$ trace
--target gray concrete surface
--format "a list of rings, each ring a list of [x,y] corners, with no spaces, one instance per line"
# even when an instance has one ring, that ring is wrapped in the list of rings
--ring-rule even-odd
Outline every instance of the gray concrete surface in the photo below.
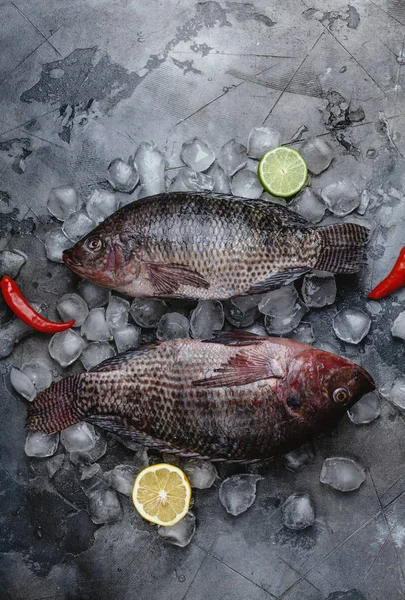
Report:
[[[305,124],[304,138],[324,135],[338,153],[332,167],[311,181],[315,189],[344,176],[369,192],[373,200],[366,216],[376,226],[369,252],[369,264],[360,277],[340,278],[336,305],[310,314],[317,340],[337,342],[330,328],[333,315],[343,306],[365,307],[365,291],[382,279],[405,242],[405,208],[404,61],[405,5],[401,0],[354,0],[350,5],[340,0],[228,1],[96,0],[54,1],[15,0],[0,2],[0,198],[10,206],[9,214],[0,214],[0,248],[21,248],[29,257],[18,278],[26,296],[46,303],[52,316],[58,296],[74,287],[77,280],[65,267],[45,260],[43,234],[56,225],[45,208],[50,187],[68,183],[75,185],[83,198],[106,177],[107,164],[116,156],[128,157],[142,140],[154,140],[167,155],[171,175],[179,165],[180,143],[196,134],[218,148],[231,137],[245,144],[251,127],[266,124],[280,130],[284,144]],[[314,442],[315,459],[298,475],[286,470],[280,458],[266,469],[254,507],[236,519],[226,514],[218,499],[218,487],[195,493],[196,536],[186,549],[166,545],[134,512],[128,499],[122,497],[125,519],[114,525],[94,526],[87,513],[87,503],[73,470],[47,480],[45,461],[29,459],[24,455],[25,402],[11,391],[9,365],[46,349],[47,339],[38,335],[19,344],[12,357],[1,360],[0,445],[0,597],[5,600],[206,600],[231,598],[235,600],[399,600],[405,597],[405,426],[402,413],[383,399],[381,417],[369,425],[357,427],[346,418],[333,432]],[[380,385],[391,383],[405,368],[405,343],[391,338],[390,325],[405,303],[404,291],[372,307],[372,331],[357,348],[340,344],[340,350],[368,368]],[[323,458],[335,455],[353,457],[367,468],[367,480],[358,491],[342,495],[318,483]],[[280,504],[293,490],[311,494],[316,508],[316,525],[303,532],[290,532],[281,525]],[[345,118],[337,129],[335,91],[354,109],[362,106],[366,118],[357,123]],[[110,438],[109,464],[123,460],[121,447]],[[2,323],[11,316],[0,304]]]

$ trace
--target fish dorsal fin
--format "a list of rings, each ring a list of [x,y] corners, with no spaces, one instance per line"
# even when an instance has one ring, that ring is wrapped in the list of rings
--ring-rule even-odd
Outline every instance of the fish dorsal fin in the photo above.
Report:
[[[293,282],[300,277],[312,269],[308,267],[299,267],[285,270],[273,274],[264,280],[253,285],[248,290],[247,294],[265,293]]]
[[[103,361],[99,364],[89,370],[88,372],[98,372],[119,370],[124,367],[127,363],[136,357],[154,350],[162,343],[158,341],[152,344],[147,345],[137,349],[128,351]]]
[[[146,263],[146,265],[151,283],[158,294],[164,295],[176,292],[181,285],[187,285],[198,288],[208,289],[210,285],[208,281],[198,272],[189,268],[184,265],[173,263]]]
[[[203,340],[204,343],[214,343],[233,346],[248,346],[258,344],[267,340],[267,337],[258,335],[247,331],[239,330],[233,330],[231,331],[223,331],[214,336],[212,339]]]
[[[231,358],[211,376],[198,380],[192,381],[195,387],[214,387],[241,386],[265,379],[274,378],[283,378],[285,375],[285,369],[280,361],[265,354],[260,347],[247,351],[241,351]]]
[[[253,199],[238,197],[226,194],[211,194],[210,192],[209,196],[213,196],[220,199],[236,201],[254,208],[263,210],[267,213],[270,213],[279,217],[285,225],[302,225],[311,226],[311,223],[299,214],[289,208],[264,199]]]

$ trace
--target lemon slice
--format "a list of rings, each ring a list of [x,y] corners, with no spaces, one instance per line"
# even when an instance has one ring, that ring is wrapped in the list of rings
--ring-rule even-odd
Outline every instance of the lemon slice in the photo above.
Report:
[[[294,149],[284,146],[280,146],[265,153],[260,162],[258,168],[258,176],[261,183],[267,192],[275,196],[287,198],[299,192],[304,186],[308,177],[308,171],[307,166],[302,156]]]
[[[191,486],[185,474],[177,467],[167,463],[153,465],[146,468],[139,473],[135,481],[132,494],[133,503],[138,512],[147,520],[153,523],[163,526],[172,526],[181,520],[187,513],[189,509],[191,497]]]

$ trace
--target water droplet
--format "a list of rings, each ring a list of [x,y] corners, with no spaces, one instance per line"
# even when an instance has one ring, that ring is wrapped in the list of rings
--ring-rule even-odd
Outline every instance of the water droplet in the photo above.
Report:
[[[372,159],[374,159],[376,157],[377,153],[375,149],[373,148],[369,148],[366,153],[367,158]]]
[[[181,582],[185,582],[186,580],[186,579],[185,575],[180,575],[179,574],[178,579]]]
[[[210,77],[209,76],[208,81],[212,81],[212,77]]]
[[[397,57],[396,59],[397,63],[401,65],[405,65],[405,52],[403,51],[401,51],[401,52]]]
[[[341,73],[342,73],[346,72],[347,68],[346,66],[342,66],[340,70],[338,71]]]
[[[43,536],[42,529],[41,525],[38,525],[34,530],[33,534],[36,539],[38,540],[42,539]]]
[[[223,87],[223,92],[225,93],[229,92],[229,88],[227,87]]]

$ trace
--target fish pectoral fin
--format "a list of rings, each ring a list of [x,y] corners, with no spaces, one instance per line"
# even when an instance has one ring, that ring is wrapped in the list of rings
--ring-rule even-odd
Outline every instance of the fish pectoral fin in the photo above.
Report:
[[[255,284],[246,292],[247,295],[259,293],[265,293],[293,282],[304,274],[312,270],[308,267],[298,267],[277,272],[271,275],[263,281]]]
[[[157,293],[162,295],[175,293],[181,285],[187,285],[198,288],[203,288],[208,289],[210,285],[208,281],[200,274],[196,271],[184,265],[173,263],[146,263],[149,277],[151,282]]]
[[[222,331],[214,336],[215,337],[205,340],[201,340],[205,343],[214,343],[232,346],[246,346],[255,345],[268,340],[268,337],[258,335],[247,331],[239,330],[235,330],[231,331]]]
[[[242,351],[231,358],[211,376],[200,380],[193,381],[193,385],[197,387],[214,387],[241,386],[265,379],[274,378],[283,378],[285,375],[285,370],[280,362],[276,359],[264,354],[259,348],[255,351],[247,353]]]

